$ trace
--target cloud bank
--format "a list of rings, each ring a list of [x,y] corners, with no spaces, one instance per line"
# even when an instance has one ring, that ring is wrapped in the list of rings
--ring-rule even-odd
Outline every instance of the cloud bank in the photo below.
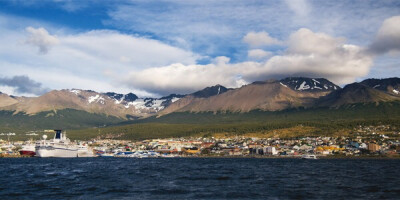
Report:
[[[27,76],[15,76],[11,78],[5,77],[0,77],[0,85],[3,86],[8,86],[14,88],[15,91],[20,94],[30,94],[41,95],[49,91],[51,89],[47,88],[43,88],[41,83],[35,81],[31,79]]]
[[[229,87],[239,87],[243,84],[250,83],[254,81],[291,76],[324,77],[329,79],[338,84],[342,84],[351,82],[359,77],[366,76],[373,62],[373,57],[363,53],[363,49],[357,45],[346,44],[344,39],[333,37],[323,33],[315,33],[308,29],[303,28],[291,34],[287,42],[288,46],[287,51],[280,55],[274,56],[264,62],[253,62],[229,63],[229,59],[224,58],[224,62],[218,62],[205,65],[190,65],[176,64],[160,67],[150,68],[140,71],[133,71],[125,81],[132,87],[139,87],[151,92],[163,94],[172,93],[188,93],[211,85],[220,84]],[[253,53],[255,55],[261,54],[263,50]]]
[[[345,84],[353,82],[359,78],[367,76],[377,55],[400,51],[400,16],[395,16],[384,20],[371,45],[364,47],[347,43],[345,38],[341,37],[334,37],[328,34],[319,32],[314,32],[306,28],[301,28],[290,35],[287,40],[283,42],[273,38],[266,32],[250,32],[243,37],[243,41],[253,47],[259,47],[277,44],[286,44],[286,50],[279,55],[272,56],[268,60],[261,62],[249,62],[229,63],[229,58],[225,57],[215,59],[223,62],[215,62],[205,65],[190,65],[176,64],[160,67],[147,68],[141,71],[134,71],[123,81],[131,87],[138,87],[150,92],[161,94],[176,93],[187,93],[195,91],[211,85],[220,84],[229,87],[240,87],[241,85],[250,83],[254,81],[292,76],[321,77],[326,78],[338,84]],[[262,49],[250,49],[248,52],[248,58],[261,59],[272,55],[271,53]]]
[[[399,52],[400,50],[400,16],[395,16],[385,20],[379,30],[373,42],[369,47],[369,52],[373,53],[374,54],[382,54],[390,52]]]
[[[81,31],[59,28],[22,18],[12,21],[12,17],[0,15],[0,74],[10,77],[28,74],[30,79],[39,80],[47,87],[54,89],[73,88],[91,89],[99,91],[133,92],[141,96],[175,93],[190,93],[211,85],[222,84],[228,87],[236,87],[256,81],[291,76],[325,77],[339,84],[345,84],[366,76],[377,57],[399,51],[400,45],[399,16],[391,17],[383,21],[382,17],[391,14],[384,9],[386,15],[374,10],[365,14],[370,17],[348,15],[344,12],[333,12],[341,9],[341,3],[326,6],[321,12],[315,2],[299,1],[299,5],[291,1],[265,4],[253,2],[249,5],[243,2],[232,2],[226,10],[227,2],[213,2],[214,7],[208,10],[210,2],[171,2],[172,6],[156,7],[160,9],[154,12],[151,0],[149,3],[137,2],[108,11],[113,20],[104,23],[121,22],[121,26],[127,25],[128,32],[101,29]],[[358,8],[353,5],[343,4],[360,12],[364,5],[357,4]],[[375,38],[371,39],[370,29],[379,30]],[[12,85],[9,78],[5,78],[3,85]],[[359,20],[346,23],[342,22],[353,17]],[[19,92],[26,91],[41,93],[34,90],[23,89]],[[336,6],[334,10],[325,10],[331,6]],[[28,82],[36,87],[38,82]],[[302,17],[301,23],[295,20]],[[280,13],[273,16],[268,13]],[[171,5],[168,1],[161,3]]]
[[[60,29],[47,24],[37,24],[26,19],[27,24],[20,24],[16,23],[19,19],[0,15],[0,61],[0,77],[9,77],[27,75],[34,80],[40,80],[43,85],[52,89],[78,88],[95,90],[101,92],[111,91],[124,93],[133,92],[141,96],[151,96],[152,94],[136,87],[129,88],[119,84],[119,79],[133,70],[140,70],[151,67],[170,65],[174,63],[181,63],[187,65],[196,63],[201,56],[190,51],[170,45],[154,39],[127,34],[111,30],[97,30],[82,32],[77,32],[67,29]],[[31,91],[31,95],[39,95],[41,90],[26,90],[22,89],[12,90],[12,95],[18,95]]]

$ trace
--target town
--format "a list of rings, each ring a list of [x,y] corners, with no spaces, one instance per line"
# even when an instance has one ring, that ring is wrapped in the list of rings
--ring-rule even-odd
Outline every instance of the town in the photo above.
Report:
[[[380,126],[360,126],[356,128],[351,136],[327,137],[328,136],[310,137],[286,138],[261,138],[240,136],[226,137],[199,137],[156,139],[151,139],[138,141],[120,140],[103,138],[86,141],[75,141],[78,143],[87,147],[93,151],[93,156],[106,157],[171,157],[218,157],[222,156],[253,157],[291,157],[296,158],[305,155],[314,154],[320,157],[346,157],[369,156],[400,157],[400,132],[392,131],[389,126],[382,125]],[[34,147],[33,141],[16,141],[12,142],[5,140],[0,140],[1,152],[2,157],[14,157],[20,155],[25,145],[29,143]],[[28,155],[33,156],[34,152]]]

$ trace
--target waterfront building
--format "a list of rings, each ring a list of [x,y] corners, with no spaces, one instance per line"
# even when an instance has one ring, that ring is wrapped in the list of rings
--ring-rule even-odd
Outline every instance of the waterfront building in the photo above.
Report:
[[[368,151],[372,152],[376,152],[380,150],[381,149],[379,145],[375,143],[369,143],[368,146]]]

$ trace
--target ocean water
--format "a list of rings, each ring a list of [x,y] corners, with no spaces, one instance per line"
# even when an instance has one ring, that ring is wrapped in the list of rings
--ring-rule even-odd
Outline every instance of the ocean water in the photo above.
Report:
[[[129,158],[75,158],[71,159],[53,158],[2,158],[0,162],[0,199],[400,199],[400,160],[348,159],[322,159],[316,160],[282,159],[219,158],[147,158],[143,159]]]

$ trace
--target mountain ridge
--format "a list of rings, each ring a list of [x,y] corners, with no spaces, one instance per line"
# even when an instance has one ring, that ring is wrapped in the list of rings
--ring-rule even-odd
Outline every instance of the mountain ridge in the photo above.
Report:
[[[239,88],[227,88],[221,85],[210,86],[190,94],[183,95],[173,94],[158,98],[140,98],[133,93],[123,94],[112,92],[100,93],[90,90],[72,89],[54,90],[38,97],[14,97],[0,92],[0,110],[11,110],[17,113],[21,112],[31,115],[45,111],[69,109],[83,110],[87,112],[114,116],[125,119],[130,118],[144,118],[155,115],[160,116],[175,112],[247,112],[254,110],[275,111],[301,107],[307,108],[316,107],[335,107],[343,105],[358,103],[395,101],[400,100],[400,78],[376,79],[367,79],[361,82],[347,85],[343,88],[323,78],[289,77],[279,80],[257,81]]]
[[[313,99],[316,99],[338,89],[342,89],[340,87],[325,79],[319,78],[319,79],[300,77],[291,77],[280,80],[257,81],[239,88],[228,90],[224,93],[204,99],[196,98],[192,96],[188,96],[178,101],[173,105],[156,114],[162,116],[174,112],[202,112],[213,111],[211,112],[224,111],[247,112],[257,109],[268,111],[273,111],[299,107],[312,107],[313,103]]]
[[[317,78],[297,77],[290,77],[279,80],[281,81],[279,82],[285,86],[289,87],[294,90],[303,91],[332,91],[336,90],[341,89],[341,87],[324,78]]]

